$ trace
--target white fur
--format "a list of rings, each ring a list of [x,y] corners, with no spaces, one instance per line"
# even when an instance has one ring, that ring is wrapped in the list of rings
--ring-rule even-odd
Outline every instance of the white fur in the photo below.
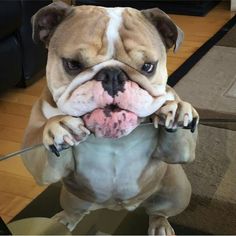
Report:
[[[123,8],[106,8],[108,14],[110,18],[106,33],[107,38],[108,42],[107,56],[111,59],[114,54],[115,50],[115,43],[120,36],[119,35],[119,29],[122,23],[122,14],[124,10]]]
[[[44,101],[43,101],[42,105],[42,109],[43,115],[47,118],[45,119],[50,119],[52,117],[59,115],[64,115],[64,113],[63,113],[57,108],[51,106],[48,102]]]
[[[74,153],[76,161],[76,168],[77,172],[82,174],[89,182],[96,196],[98,202],[105,202],[116,203],[111,201],[119,200],[123,201],[131,198],[137,195],[140,190],[140,186],[138,185],[138,181],[155,148],[158,131],[151,126],[148,127],[139,127],[129,135],[115,140],[99,138],[96,138],[91,134],[86,141],[82,143],[74,149]]]

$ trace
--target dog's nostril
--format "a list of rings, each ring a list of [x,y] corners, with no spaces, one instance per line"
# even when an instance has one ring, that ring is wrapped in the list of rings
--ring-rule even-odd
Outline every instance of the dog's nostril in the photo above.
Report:
[[[108,84],[111,83],[111,77],[108,75],[104,75],[103,80],[102,80],[104,84]]]
[[[121,72],[118,77],[120,82],[125,82],[127,79],[127,75],[123,72]]]
[[[112,78],[108,75],[105,75],[103,81],[106,83],[110,83],[111,79]]]
[[[118,80],[118,84],[121,85],[125,84],[124,83],[124,80]]]

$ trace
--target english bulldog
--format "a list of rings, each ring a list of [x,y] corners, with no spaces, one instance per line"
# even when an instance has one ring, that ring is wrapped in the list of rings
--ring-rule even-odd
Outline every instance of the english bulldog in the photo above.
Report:
[[[48,50],[48,58],[46,70],[47,86],[41,96],[33,107],[23,146],[27,147],[43,142],[45,148],[39,148],[23,156],[24,163],[39,184],[50,184],[62,180],[61,206],[64,210],[53,217],[64,224],[72,231],[84,215],[95,209],[104,208],[116,210],[125,209],[132,211],[140,206],[145,208],[150,220],[148,234],[153,235],[173,235],[174,231],[167,219],[183,211],[189,203],[191,194],[191,186],[180,164],[194,161],[197,131],[193,132],[198,123],[198,114],[191,104],[181,100],[174,90],[167,86],[166,52],[172,47],[176,52],[183,39],[183,33],[164,12],[157,8],[141,11],[131,8],[109,8],[94,6],[70,6],[62,2],[55,2],[38,11],[32,18],[33,32],[33,39],[44,43]],[[191,126],[192,130],[184,129]]]

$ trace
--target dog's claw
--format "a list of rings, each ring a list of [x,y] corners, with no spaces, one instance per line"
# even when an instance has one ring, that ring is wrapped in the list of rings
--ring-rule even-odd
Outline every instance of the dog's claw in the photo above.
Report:
[[[191,123],[191,131],[193,134],[197,126],[197,117],[194,117]]]
[[[184,126],[183,129],[190,129],[191,132],[194,133],[197,126],[197,117],[194,117],[191,123],[188,124],[188,126]]]
[[[158,127],[159,120],[158,116],[154,116],[153,123],[155,128],[157,129]]]
[[[177,127],[176,129],[170,128],[165,128],[166,131],[172,133],[176,132],[177,131]]]
[[[58,158],[60,155],[60,154],[56,147],[54,146],[56,145],[51,144],[53,145],[49,145],[49,147],[52,153],[53,152]]]

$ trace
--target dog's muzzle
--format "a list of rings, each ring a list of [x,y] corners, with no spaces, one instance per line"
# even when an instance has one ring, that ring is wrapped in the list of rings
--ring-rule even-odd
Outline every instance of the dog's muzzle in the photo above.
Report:
[[[141,120],[157,111],[166,101],[166,93],[163,93],[158,96],[152,96],[149,92],[128,76],[126,71],[123,70],[121,66],[109,65],[98,69],[94,75],[87,73],[88,74],[82,73],[75,78],[58,100],[57,104],[61,111],[66,114],[78,117],[82,117],[86,127],[98,137],[113,138],[118,138],[127,135],[139,125]],[[95,66],[92,70],[96,70]]]
[[[114,103],[107,105],[103,108],[98,108],[82,117],[87,128],[91,130],[97,137],[116,138],[129,134],[139,124],[139,120],[137,115],[129,111],[120,108],[116,102],[112,102]],[[126,73],[119,68],[111,67],[106,67],[101,70],[96,74],[94,78],[96,81],[100,81],[105,92],[107,92],[109,96],[113,98],[118,95],[119,92],[122,93],[125,91],[125,84],[129,78]]]

